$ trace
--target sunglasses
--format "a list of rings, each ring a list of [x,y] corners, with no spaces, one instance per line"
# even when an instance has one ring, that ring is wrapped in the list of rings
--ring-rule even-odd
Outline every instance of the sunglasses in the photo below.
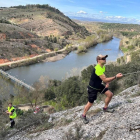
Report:
[[[99,60],[106,60],[105,56],[104,58],[100,58]]]

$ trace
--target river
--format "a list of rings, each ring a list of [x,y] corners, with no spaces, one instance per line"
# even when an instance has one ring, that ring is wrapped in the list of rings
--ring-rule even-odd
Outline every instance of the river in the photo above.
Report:
[[[100,54],[106,55],[107,54],[108,56],[107,61],[116,61],[117,58],[124,55],[123,54],[122,52],[119,48],[120,39],[115,37],[113,39],[107,42],[98,44],[96,46],[89,48],[87,53],[85,53],[77,54],[76,51],[74,51],[72,52],[63,59],[55,62],[44,62],[31,65],[27,66],[19,67],[6,71],[10,74],[16,77],[21,80],[30,85],[32,85],[34,82],[39,80],[40,76],[49,76],[50,79],[54,79],[61,80],[65,78],[68,74],[66,73],[71,73],[72,70],[75,69],[81,70],[83,68],[93,64],[96,64],[96,56]]]

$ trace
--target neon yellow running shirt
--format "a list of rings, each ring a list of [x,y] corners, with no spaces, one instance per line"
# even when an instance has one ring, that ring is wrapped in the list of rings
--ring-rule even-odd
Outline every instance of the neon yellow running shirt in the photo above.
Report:
[[[93,72],[90,79],[89,86],[94,88],[98,90],[99,89],[100,91],[102,81],[100,77],[99,76],[103,75],[105,71],[105,66],[101,67],[98,63],[94,68]]]

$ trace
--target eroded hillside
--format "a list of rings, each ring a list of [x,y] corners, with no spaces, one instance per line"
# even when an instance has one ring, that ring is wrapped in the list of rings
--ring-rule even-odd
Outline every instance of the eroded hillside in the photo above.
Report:
[[[61,43],[59,40],[59,44],[56,40],[56,42],[51,42],[47,39],[43,39],[39,37],[35,34],[24,28],[20,27],[19,26],[5,23],[0,23],[0,63],[9,62],[7,61],[12,61],[20,59],[27,57],[32,57],[39,54],[45,53],[50,51],[50,49],[52,50],[55,48],[61,49],[65,43],[61,41]]]
[[[89,35],[88,31],[85,28],[85,27],[80,26],[76,23],[66,16],[61,12],[59,10],[52,7],[48,5],[28,5],[26,6],[16,6],[12,8],[5,9],[1,11],[0,12],[1,18],[6,19],[12,23],[19,25],[19,26],[24,28],[35,33],[40,36],[44,36],[55,35],[55,36],[68,35],[77,34],[77,33],[81,35],[81,37],[84,37],[85,35]]]
[[[71,43],[68,39],[77,39],[85,38],[89,33],[84,26],[80,26],[69,18],[67,17],[61,12],[59,10],[48,5],[27,5],[25,6],[17,6],[9,8],[6,8],[0,9],[0,59],[0,63],[3,63],[17,60],[35,56],[41,54],[62,49],[62,48],[67,47],[65,46]]]

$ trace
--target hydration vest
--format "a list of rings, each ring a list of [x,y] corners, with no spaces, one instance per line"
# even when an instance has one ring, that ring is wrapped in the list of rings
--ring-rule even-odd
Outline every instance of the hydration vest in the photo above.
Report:
[[[10,112],[14,109],[14,113],[13,111],[12,115],[10,115],[8,116],[12,119],[16,118],[17,115],[16,112],[15,108],[13,106],[11,107],[12,108],[8,107],[8,112],[12,113]]]

